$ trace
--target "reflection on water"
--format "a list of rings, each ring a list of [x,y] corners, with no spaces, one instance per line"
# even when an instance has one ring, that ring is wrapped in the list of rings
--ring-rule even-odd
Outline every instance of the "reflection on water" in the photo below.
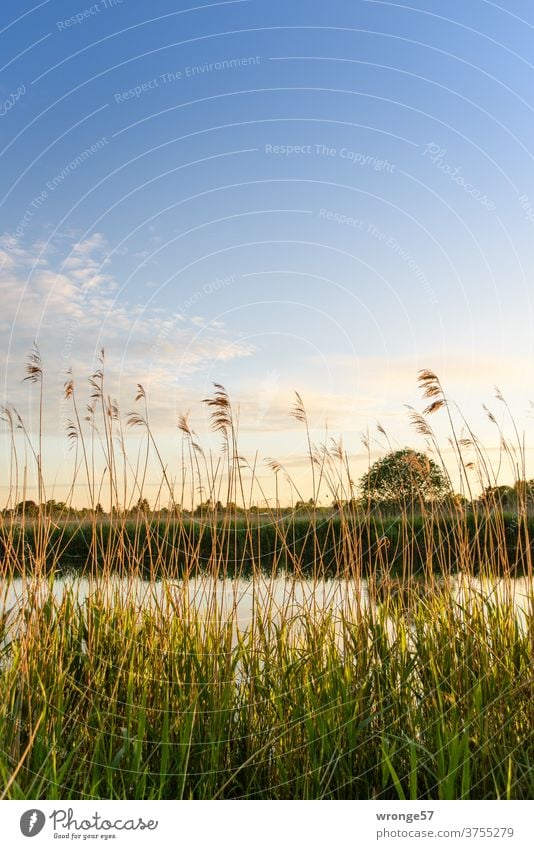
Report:
[[[296,621],[301,613],[329,614],[335,620],[351,620],[376,603],[370,600],[368,585],[365,581],[334,579],[313,581],[290,578],[257,578],[253,581],[237,580],[221,580],[205,577],[182,581],[147,582],[138,578],[124,579],[113,577],[103,580],[61,577],[52,582],[21,579],[2,584],[0,588],[0,613],[7,615],[13,626],[28,611],[39,607],[52,597],[58,605],[68,593],[81,605],[89,599],[97,601],[105,607],[133,605],[141,612],[150,610],[162,617],[191,616],[206,620],[214,618],[224,621],[231,620],[238,630],[245,630],[252,622],[254,612],[273,621]],[[527,578],[489,581],[457,576],[449,581],[450,596],[463,608],[481,599],[497,604],[511,603],[515,607],[519,621],[524,624],[533,596],[533,583]]]
[[[217,618],[223,621],[231,620],[239,630],[244,630],[252,621],[254,612],[274,621],[294,620],[302,613],[311,611],[329,613],[338,618],[354,616],[370,603],[366,582],[334,580],[316,581],[287,579],[221,580],[205,577],[182,581],[165,581],[149,582],[136,578],[130,580],[112,577],[104,581],[81,578],[59,578],[51,585],[45,581],[15,580],[3,586],[0,598],[0,610],[8,611],[11,621],[22,611],[39,606],[52,596],[59,605],[67,593],[73,595],[81,606],[88,599],[97,600],[106,607],[133,605],[140,611],[150,610],[162,616],[185,616],[203,619]]]

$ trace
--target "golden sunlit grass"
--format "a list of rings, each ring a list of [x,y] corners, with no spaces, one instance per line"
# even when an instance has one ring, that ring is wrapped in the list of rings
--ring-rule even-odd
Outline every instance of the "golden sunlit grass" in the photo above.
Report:
[[[288,475],[280,461],[269,460],[276,499],[269,501],[257,478],[258,457],[250,462],[240,455],[238,421],[226,390],[218,384],[207,404],[223,448],[218,456],[203,450],[185,415],[178,422],[183,458],[178,474],[168,468],[157,446],[144,389],[138,386],[136,411],[126,415],[126,424],[144,434],[143,448],[130,459],[119,406],[106,396],[103,358],[91,381],[91,396],[85,417],[81,412],[71,377],[64,388],[73,413],[67,432],[73,448],[72,494],[83,477],[91,508],[85,518],[70,519],[67,505],[27,511],[26,480],[18,439],[24,439],[36,470],[41,504],[47,500],[42,472],[42,391],[39,400],[41,426],[35,444],[13,407],[5,415],[10,442],[10,506],[1,519],[3,609],[1,631],[0,773],[4,798],[413,798],[531,798],[533,793],[532,676],[533,609],[530,530],[527,499],[518,486],[517,512],[509,518],[488,499],[474,510],[459,496],[435,503],[415,494],[392,514],[359,499],[343,444],[313,445],[303,400],[297,395],[293,415],[304,427],[310,470],[311,501],[291,485],[302,508],[289,514],[278,503],[279,475]],[[496,482],[487,454],[465,422],[462,433],[435,374],[422,372],[421,385],[430,405],[424,415],[412,411],[413,422],[438,460],[444,458],[427,417],[442,409],[449,417],[452,447],[465,493],[471,501],[473,477],[488,487]],[[158,503],[167,505],[165,514],[142,508],[149,465],[155,460],[162,470]],[[504,441],[503,450],[524,480],[524,444]],[[26,375],[42,388],[43,368],[35,348]],[[325,488],[341,507],[330,514],[315,506]],[[64,579],[65,566],[76,566],[84,580]],[[96,508],[101,500],[110,506],[106,518]],[[251,509],[262,498],[261,514]],[[184,514],[202,502],[195,515]]]

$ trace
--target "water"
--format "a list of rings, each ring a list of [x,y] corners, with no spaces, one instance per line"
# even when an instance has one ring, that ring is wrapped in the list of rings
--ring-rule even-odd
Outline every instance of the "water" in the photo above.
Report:
[[[103,580],[59,577],[52,582],[19,579],[0,585],[0,613],[8,613],[8,625],[23,622],[22,614],[43,604],[51,597],[59,605],[67,592],[71,593],[81,605],[96,594],[104,606],[134,604],[139,613],[149,610],[163,617],[188,615],[207,620],[216,616],[223,621],[231,619],[237,630],[244,631],[253,621],[254,611],[274,621],[298,621],[299,614],[312,611],[318,616],[328,613],[335,621],[352,620],[371,605],[367,583],[362,581],[335,579],[316,581],[287,578],[256,578],[254,582],[240,579],[217,580],[207,577],[183,581],[147,582],[138,578],[126,579],[114,577]],[[533,593],[533,583],[526,578],[492,581],[458,577],[451,579],[451,595],[460,605],[468,606],[482,597],[495,605],[510,602],[514,605],[519,622],[524,625]]]
[[[186,611],[202,619],[217,616],[224,620],[231,618],[239,630],[245,630],[252,622],[254,610],[276,621],[294,619],[306,611],[331,612],[335,617],[352,616],[370,604],[366,582],[334,580],[317,581],[288,579],[220,580],[205,577],[182,581],[147,582],[138,578],[126,579],[112,577],[104,582],[81,578],[57,578],[51,586],[45,581],[15,580],[1,587],[0,611],[9,611],[10,620],[15,620],[20,612],[44,603],[51,595],[58,605],[67,593],[73,594],[80,605],[97,593],[105,606],[133,604],[139,611],[148,610],[169,616],[181,616]]]

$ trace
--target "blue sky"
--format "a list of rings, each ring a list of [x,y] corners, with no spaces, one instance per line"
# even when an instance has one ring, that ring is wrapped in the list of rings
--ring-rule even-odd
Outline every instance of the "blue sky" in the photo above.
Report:
[[[528,2],[340,2],[321,4],[249,1],[197,4],[169,2],[11,2],[4,0],[0,16],[0,249],[2,397],[32,417],[27,385],[21,386],[24,357],[36,338],[46,367],[46,423],[51,467],[58,470],[70,461],[59,435],[67,415],[60,397],[65,370],[71,366],[81,389],[104,346],[111,391],[130,410],[137,381],[145,385],[164,444],[171,452],[177,415],[189,409],[200,434],[208,428],[202,402],[214,381],[224,384],[240,406],[245,451],[285,458],[299,476],[303,442],[287,412],[297,388],[307,405],[314,436],[319,439],[326,419],[334,436],[343,432],[356,469],[364,469],[360,433],[379,419],[399,446],[417,441],[408,428],[405,404],[421,405],[415,379],[418,368],[433,367],[489,446],[497,442],[481,410],[498,383],[525,428],[532,380],[532,287],[534,208],[533,10]]]

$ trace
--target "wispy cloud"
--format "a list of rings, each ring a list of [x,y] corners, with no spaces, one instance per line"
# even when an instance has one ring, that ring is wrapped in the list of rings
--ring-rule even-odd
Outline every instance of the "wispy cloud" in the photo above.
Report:
[[[51,391],[59,392],[67,368],[71,367],[81,377],[92,371],[99,348],[105,348],[110,360],[110,391],[119,393],[120,385],[131,387],[140,379],[151,383],[156,406],[169,401],[169,391],[175,391],[177,377],[185,378],[212,366],[214,362],[226,362],[251,355],[255,351],[253,345],[233,339],[220,321],[214,322],[203,316],[186,317],[179,314],[172,315],[155,302],[144,303],[120,286],[114,274],[105,238],[97,232],[86,239],[44,249],[35,245],[27,249],[0,239],[0,328],[5,343],[0,355],[5,372],[4,387],[10,400],[18,401],[21,396],[22,362],[35,339],[40,348]],[[58,398],[49,397],[52,410]]]
[[[228,387],[240,416],[241,431],[250,444],[272,440],[280,452],[290,456],[303,428],[289,414],[296,388],[303,395],[314,440],[323,440],[326,424],[331,435],[347,434],[352,452],[359,450],[361,433],[379,420],[393,440],[402,445],[415,440],[404,404],[421,401],[417,386],[417,370],[426,366],[438,372],[448,393],[462,405],[473,402],[475,386],[478,406],[491,399],[494,384],[500,384],[505,394],[523,391],[528,383],[530,366],[518,357],[455,352],[450,355],[428,351],[413,357],[348,356],[332,354],[318,362],[293,362],[290,368],[277,370],[259,356],[252,343],[232,336],[221,320],[212,321],[208,316],[170,311],[154,297],[145,303],[121,285],[114,272],[106,239],[99,233],[81,241],[64,238],[53,246],[34,245],[26,249],[0,241],[0,327],[4,341],[0,361],[5,372],[3,398],[24,407],[28,387],[21,385],[24,360],[35,338],[40,347],[46,374],[48,432],[58,431],[58,405],[67,368],[72,367],[79,387],[93,369],[101,347],[106,350],[109,395],[118,398],[123,411],[130,409],[137,381],[145,386],[158,430],[175,429],[177,415],[191,408],[200,433],[209,431],[208,415],[201,401],[211,380],[221,381],[230,363],[255,356],[254,371],[237,369]],[[317,380],[317,373],[324,375],[325,361],[329,370],[326,380]]]

